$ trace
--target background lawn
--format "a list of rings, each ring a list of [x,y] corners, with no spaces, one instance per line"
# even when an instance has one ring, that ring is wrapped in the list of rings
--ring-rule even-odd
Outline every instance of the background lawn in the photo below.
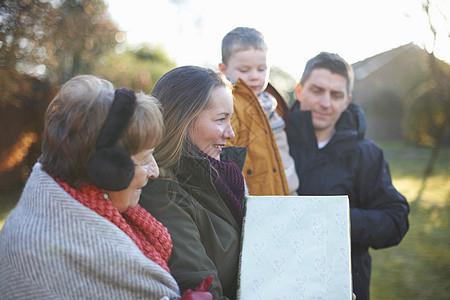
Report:
[[[382,147],[390,164],[394,184],[399,191],[406,196],[411,206],[411,210],[409,218],[410,228],[400,245],[390,248],[378,250],[371,249],[373,267],[372,271],[371,294],[372,299],[450,299],[450,158],[450,149],[441,149],[433,174],[427,180],[420,201],[415,200],[422,186],[422,174],[430,154],[430,149],[406,145],[402,143],[382,143]]]
[[[373,267],[372,272],[371,295],[373,300],[428,299],[450,299],[450,164],[450,149],[441,149],[433,175],[427,179],[420,201],[415,200],[422,187],[422,174],[430,154],[430,149],[411,145],[399,142],[391,142],[387,143],[380,143],[389,162],[394,183],[397,189],[407,198],[411,206],[410,219],[410,228],[400,245],[386,249],[376,250],[371,249]],[[21,188],[12,191],[0,192],[0,231],[6,217],[14,206],[21,193]]]

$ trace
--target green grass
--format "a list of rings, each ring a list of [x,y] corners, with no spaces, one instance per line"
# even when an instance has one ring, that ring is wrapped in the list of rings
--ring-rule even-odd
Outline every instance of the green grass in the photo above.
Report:
[[[427,162],[431,150],[427,148],[409,146],[401,143],[385,143],[381,145],[389,162],[394,184],[401,193],[406,196],[411,206],[411,211],[409,216],[410,228],[400,245],[386,249],[376,250],[371,250],[373,261],[371,289],[371,298],[376,300],[405,299],[449,299],[450,291],[450,155],[450,149],[441,149],[433,174],[426,181],[422,196],[418,202],[416,199],[422,187],[422,174]]]
[[[399,191],[407,198],[411,205],[410,219],[410,228],[400,245],[386,249],[376,250],[370,250],[373,260],[371,291],[371,300],[434,299],[449,299],[450,291],[450,154],[450,148],[441,150],[432,175],[427,180],[420,201],[415,201],[422,186],[422,173],[426,165],[431,150],[429,148],[419,147],[397,142],[379,144],[384,150],[389,162],[394,184]],[[0,193],[0,231],[6,217],[14,206],[20,195],[20,188],[12,191]]]

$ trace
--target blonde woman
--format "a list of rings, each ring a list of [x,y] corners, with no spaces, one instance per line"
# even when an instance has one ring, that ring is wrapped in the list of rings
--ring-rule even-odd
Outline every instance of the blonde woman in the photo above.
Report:
[[[236,293],[243,203],[245,192],[245,186],[242,170],[246,153],[246,148],[226,147],[226,141],[235,137],[230,124],[230,119],[233,113],[233,101],[230,84],[224,75],[207,68],[192,66],[183,66],[170,71],[160,78],[152,91],[152,95],[159,99],[163,108],[166,132],[160,145],[155,148],[155,157],[161,168],[161,176],[144,189],[141,199],[141,205],[162,222],[169,230],[174,246],[169,266],[182,291],[195,287],[203,278],[213,275],[214,279],[210,291],[216,299],[235,299]]]

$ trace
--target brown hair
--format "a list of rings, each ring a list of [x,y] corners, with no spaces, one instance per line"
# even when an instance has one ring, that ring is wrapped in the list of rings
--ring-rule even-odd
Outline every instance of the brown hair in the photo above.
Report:
[[[253,28],[245,27],[237,27],[226,34],[222,40],[222,63],[227,65],[232,55],[233,55],[237,52],[250,49],[257,49],[262,51],[267,52],[268,48],[267,44],[264,37],[262,33],[257,30]]]
[[[350,96],[352,93],[354,82],[354,74],[351,65],[336,53],[322,52],[317,55],[309,60],[306,65],[300,81],[302,85],[308,80],[311,75],[313,70],[322,68],[328,70],[333,73],[338,74],[342,76],[346,79],[347,83],[347,92]]]
[[[95,146],[99,133],[108,113],[114,98],[114,88],[110,82],[92,75],[79,75],[65,83],[50,104],[45,115],[45,127],[43,135],[42,154],[39,160],[44,170],[75,188],[87,182],[86,167],[89,159],[95,151]],[[154,147],[161,141],[164,127],[159,104],[155,98],[147,96],[141,93],[136,95],[136,108],[124,134],[118,141],[116,146],[126,151],[130,156]]]
[[[218,87],[225,87],[229,89],[231,94],[232,85],[222,73],[216,72],[211,69],[195,66],[183,66],[174,69],[163,75],[156,83],[151,93],[154,96],[159,100],[163,108],[164,120],[166,128],[166,133],[160,145],[155,149],[154,156],[160,167],[163,171],[176,171],[177,165],[182,154],[187,154],[196,155],[195,146],[189,136],[189,129],[198,117],[201,112],[210,106],[214,89]],[[164,173],[163,176],[170,176],[170,172]]]

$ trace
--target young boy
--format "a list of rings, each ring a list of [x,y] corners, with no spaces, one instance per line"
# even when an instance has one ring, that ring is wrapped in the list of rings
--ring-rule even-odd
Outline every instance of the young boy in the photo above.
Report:
[[[231,122],[236,138],[227,142],[227,145],[247,147],[247,156],[243,170],[250,195],[296,195],[299,184],[293,159],[290,155],[285,128],[285,123],[289,109],[286,102],[283,98],[268,81],[270,70],[267,63],[267,45],[262,34],[254,28],[237,27],[224,36],[222,43],[222,61],[219,65],[219,70],[227,76],[234,84],[233,94],[234,98],[234,113]]]

